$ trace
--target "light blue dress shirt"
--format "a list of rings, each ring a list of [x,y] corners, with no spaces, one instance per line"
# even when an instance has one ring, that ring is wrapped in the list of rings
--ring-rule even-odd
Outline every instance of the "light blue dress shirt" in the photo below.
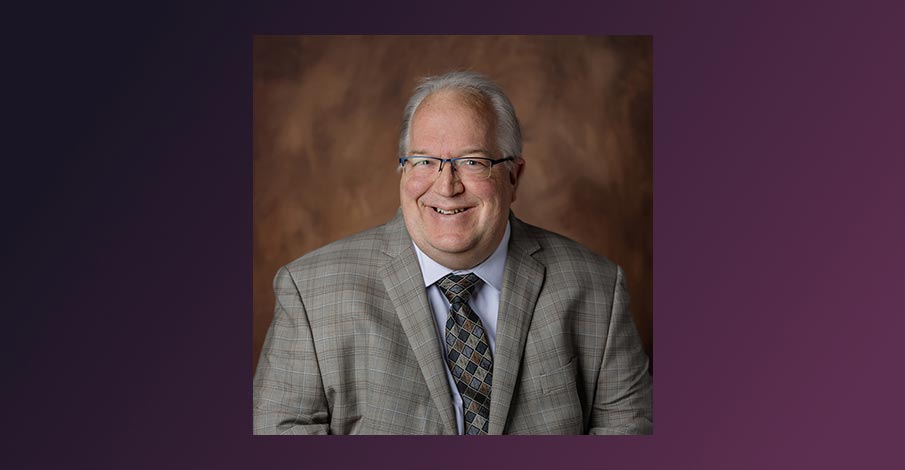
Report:
[[[510,226],[508,221],[505,232],[499,245],[490,257],[474,268],[466,270],[453,270],[441,265],[425,254],[413,243],[422,272],[429,302],[433,313],[440,341],[444,348],[444,361],[445,363],[446,334],[445,327],[450,308],[450,303],[435,284],[440,279],[450,273],[461,274],[473,273],[482,279],[483,283],[476,288],[468,302],[483,324],[492,353],[495,353],[495,337],[498,315],[500,295],[510,236]],[[458,433],[463,435],[463,421],[462,398],[458,391],[451,373],[447,367],[447,376],[456,412]]]

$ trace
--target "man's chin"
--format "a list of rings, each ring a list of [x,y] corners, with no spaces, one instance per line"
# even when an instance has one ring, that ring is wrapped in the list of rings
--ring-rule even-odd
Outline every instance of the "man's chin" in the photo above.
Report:
[[[450,256],[459,255],[465,255],[474,250],[476,242],[472,237],[459,234],[442,234],[442,235],[426,237],[426,242],[432,250],[444,255]]]
[[[473,248],[472,244],[461,241],[450,242],[430,242],[430,246],[435,250],[446,255],[458,255],[467,254]]]

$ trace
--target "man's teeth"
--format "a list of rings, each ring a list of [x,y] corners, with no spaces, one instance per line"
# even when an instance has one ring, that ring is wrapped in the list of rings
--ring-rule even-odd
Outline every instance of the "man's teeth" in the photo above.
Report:
[[[468,208],[463,208],[450,211],[448,211],[438,208],[434,207],[434,210],[439,213],[442,214],[446,215],[450,215],[465,211]]]

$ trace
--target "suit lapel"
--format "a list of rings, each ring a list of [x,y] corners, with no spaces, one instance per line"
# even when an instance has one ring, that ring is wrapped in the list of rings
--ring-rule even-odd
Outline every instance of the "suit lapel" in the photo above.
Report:
[[[438,408],[448,434],[457,434],[457,428],[454,408],[446,372],[446,365],[443,359],[443,352],[428,302],[423,278],[414,248],[405,228],[401,215],[398,211],[396,217],[386,225],[387,242],[385,252],[390,258],[380,272],[387,293],[394,305],[398,316],[428,386],[432,399]]]
[[[496,343],[494,358],[489,429],[489,434],[502,434],[506,424],[511,401],[517,382],[526,339],[539,293],[544,281],[545,266],[530,256],[541,248],[538,243],[527,232],[526,226],[510,214],[511,235],[503,281],[497,322]]]

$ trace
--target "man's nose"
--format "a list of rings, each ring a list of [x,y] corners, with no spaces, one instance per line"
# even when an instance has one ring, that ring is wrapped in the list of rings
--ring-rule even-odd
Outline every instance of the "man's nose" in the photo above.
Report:
[[[452,162],[444,162],[434,183],[434,191],[443,196],[453,196],[464,191],[464,187],[459,176],[455,170]]]

